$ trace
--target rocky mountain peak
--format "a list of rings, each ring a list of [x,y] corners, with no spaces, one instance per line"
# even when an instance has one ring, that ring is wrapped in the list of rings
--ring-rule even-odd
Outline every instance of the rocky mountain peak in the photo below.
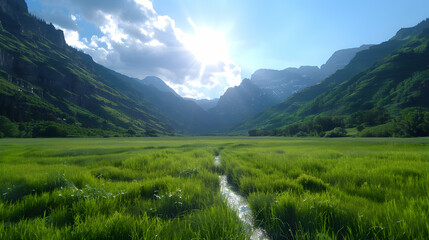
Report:
[[[17,14],[28,13],[28,7],[25,1],[26,0],[0,0],[0,8],[2,12],[3,13],[8,14],[13,16],[14,15],[16,16]]]
[[[66,47],[66,44],[63,31],[57,29],[51,24],[47,24],[43,21],[35,18],[29,15],[28,10],[28,6],[24,0],[0,0],[0,21],[2,26],[9,32],[16,35],[22,34],[27,35],[31,35],[35,36],[40,35],[44,37],[52,42],[58,46],[62,47]]]

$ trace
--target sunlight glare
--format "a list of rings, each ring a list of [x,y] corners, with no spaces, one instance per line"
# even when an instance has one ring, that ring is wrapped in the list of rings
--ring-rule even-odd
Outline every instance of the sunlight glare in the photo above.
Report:
[[[195,35],[189,36],[185,44],[188,49],[192,52],[199,61],[206,65],[211,64],[215,64],[224,60],[228,59],[228,45],[226,41],[223,33],[214,31],[209,29],[199,29],[195,28]]]

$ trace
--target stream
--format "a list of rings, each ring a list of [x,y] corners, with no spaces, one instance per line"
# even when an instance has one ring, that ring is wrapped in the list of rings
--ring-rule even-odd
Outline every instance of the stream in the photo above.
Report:
[[[254,227],[254,222],[250,208],[246,200],[241,196],[232,190],[232,186],[228,184],[227,179],[228,178],[224,175],[219,176],[220,180],[220,192],[223,198],[226,200],[229,207],[236,211],[239,218],[244,224],[247,231],[252,231],[251,240],[268,240],[267,235],[263,229]],[[216,165],[220,165],[220,157],[219,155],[215,157],[214,164]]]

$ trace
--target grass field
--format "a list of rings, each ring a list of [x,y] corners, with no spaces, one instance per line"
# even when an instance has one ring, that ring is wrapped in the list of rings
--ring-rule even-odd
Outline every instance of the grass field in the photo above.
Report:
[[[310,138],[272,138],[209,137],[205,138],[136,138],[78,139],[0,139],[0,239],[245,239],[250,236],[234,212],[229,209],[219,192],[219,175],[226,174],[230,184],[248,200],[257,224],[265,229],[272,239],[426,239],[429,233],[429,138],[407,139],[376,139],[350,138],[332,139]],[[214,157],[217,153],[221,155],[221,166],[214,166]]]

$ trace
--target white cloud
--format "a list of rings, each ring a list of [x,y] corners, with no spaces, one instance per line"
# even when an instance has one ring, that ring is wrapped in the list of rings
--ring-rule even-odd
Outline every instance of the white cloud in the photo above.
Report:
[[[186,34],[176,27],[174,20],[167,16],[159,16],[153,8],[153,4],[148,0],[40,0],[44,4],[62,9],[66,8],[71,14],[68,15],[71,22],[76,23],[76,15],[80,21],[85,20],[97,26],[103,35],[93,36],[89,39],[80,39],[76,29],[71,30],[59,25],[64,30],[67,43],[72,46],[81,49],[91,55],[95,61],[115,70],[130,76],[140,78],[150,75],[158,76],[175,88],[180,95],[201,98],[207,97],[211,98],[219,96],[219,91],[231,86],[238,85],[241,81],[241,69],[231,61],[227,59],[218,63],[204,66],[185,45]]]
[[[76,19],[75,15],[67,14],[64,10],[60,9],[44,9],[41,11],[35,11],[32,13],[48,22],[50,22],[64,29],[74,30],[76,31],[78,30],[78,26],[75,21]]]
[[[88,48],[81,40],[80,42],[79,34],[77,31],[73,30],[66,29],[62,29],[64,33],[65,41],[66,39],[67,44],[73,47],[84,50]],[[57,26],[56,26],[57,28],[59,27]]]

